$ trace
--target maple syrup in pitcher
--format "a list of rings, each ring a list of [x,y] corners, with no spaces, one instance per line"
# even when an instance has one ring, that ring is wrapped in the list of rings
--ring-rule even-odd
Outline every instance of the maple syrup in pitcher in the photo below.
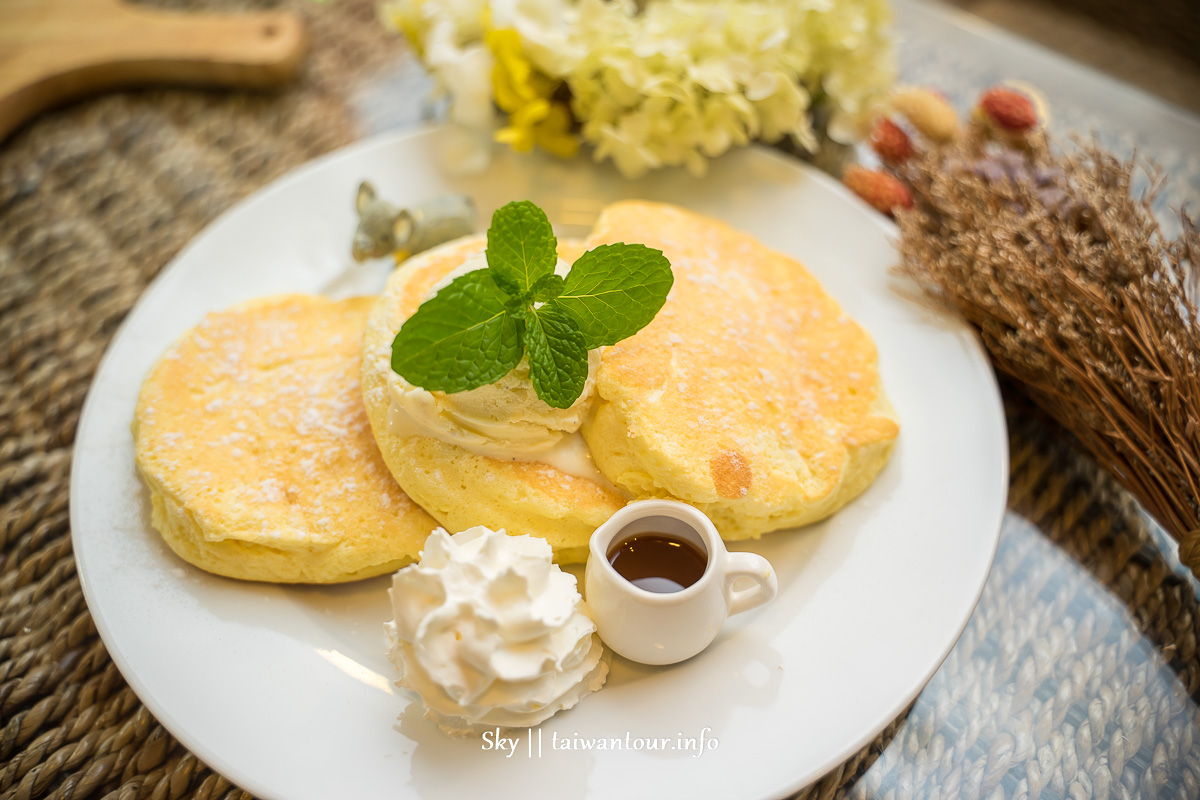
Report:
[[[608,561],[621,576],[637,587],[653,593],[669,593],[681,591],[697,582],[704,574],[709,558],[703,547],[679,535],[654,531],[643,531],[624,536],[609,547],[607,554]]]

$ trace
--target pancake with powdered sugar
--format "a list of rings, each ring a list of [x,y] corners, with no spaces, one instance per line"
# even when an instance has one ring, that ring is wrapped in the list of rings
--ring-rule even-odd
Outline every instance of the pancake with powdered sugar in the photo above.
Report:
[[[205,570],[230,577],[275,582],[339,583],[393,571],[416,557],[436,522],[402,492],[380,457],[369,426],[359,387],[359,362],[364,321],[375,298],[356,298],[339,302],[303,295],[288,295],[254,301],[208,316],[169,349],[153,368],[140,393],[133,428],[137,466],[150,489],[153,525],[178,555]]]
[[[725,539],[752,538],[773,530],[812,523],[836,511],[872,483],[888,459],[900,426],[881,385],[875,344],[801,264],[721,222],[674,206],[632,200],[607,207],[585,246],[634,241],[664,251],[676,277],[668,301],[652,322],[635,336],[604,349],[596,380],[596,409],[582,431],[598,467],[608,479],[637,498],[673,497],[707,512]]]

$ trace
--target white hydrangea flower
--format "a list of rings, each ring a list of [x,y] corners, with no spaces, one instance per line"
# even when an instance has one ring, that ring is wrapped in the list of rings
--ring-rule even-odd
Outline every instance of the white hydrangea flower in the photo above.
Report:
[[[453,44],[460,46],[477,40],[482,36],[486,19],[489,12],[487,0],[388,0],[379,7],[380,15],[386,25],[410,38],[415,46],[424,53],[428,50],[426,41],[435,25],[453,32]]]
[[[647,4],[638,16],[630,3],[581,0],[574,32],[584,53],[565,74],[573,97],[572,111],[582,123],[581,136],[595,145],[597,158],[612,158],[620,171],[632,177],[660,165],[681,165],[702,173],[705,160],[756,138],[773,143],[787,136],[810,151],[818,146],[810,115],[814,94],[826,97],[834,112],[860,113],[890,86],[892,74],[886,0],[808,0],[790,3],[748,0],[679,0]]]
[[[492,101],[491,76],[493,62],[490,52],[480,41],[488,13],[487,0],[392,0],[381,7],[381,15],[388,24],[407,35],[422,54],[425,65],[435,80],[438,92],[451,98],[447,120],[451,123],[443,139],[440,156],[443,165],[459,173],[479,171],[489,165],[491,150],[491,132],[494,127],[495,113]]]
[[[647,142],[648,126],[645,115],[631,114],[622,118],[617,126],[606,124],[598,126],[593,140],[595,144],[595,159],[599,161],[609,158],[624,176],[631,179],[640,177],[650,170],[662,166],[662,162],[649,147]]]
[[[448,116],[450,121],[467,126],[490,130],[494,117],[492,99],[491,76],[493,59],[487,48],[477,43],[464,48],[446,48],[438,53],[437,61],[430,59],[431,72],[437,79],[440,89],[452,97]]]
[[[572,35],[578,16],[574,5],[562,0],[491,0],[492,26],[497,29],[514,29],[521,38],[525,54],[536,67],[547,75],[561,76],[582,57],[581,42]]]
[[[876,107],[894,79],[887,0],[672,0],[639,4],[632,0],[391,0],[382,7],[384,18],[411,37],[443,88],[454,96],[451,118],[467,127],[491,122],[490,54],[480,44],[488,28],[516,30],[524,57],[541,73],[566,82],[582,140],[592,143],[597,160],[611,159],[622,173],[632,178],[662,166],[682,166],[700,175],[708,159],[755,139],[774,143],[786,137],[812,151],[818,144],[812,125],[812,107],[819,97],[839,135],[861,133],[861,123]]]
[[[815,144],[808,113],[811,98],[808,91],[782,73],[777,71],[759,74],[752,85],[747,88],[746,96],[757,112],[762,124],[761,138],[768,143],[775,143],[789,134],[799,143],[804,145]]]

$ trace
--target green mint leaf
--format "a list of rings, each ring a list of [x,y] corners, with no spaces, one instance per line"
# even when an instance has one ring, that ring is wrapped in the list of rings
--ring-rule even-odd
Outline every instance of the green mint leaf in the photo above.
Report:
[[[622,244],[600,245],[586,252],[576,261],[566,279],[563,292],[550,304],[564,309],[574,320],[583,334],[587,349],[613,344],[634,334],[650,323],[661,308],[673,283],[673,275],[669,262],[662,252],[639,244]]]
[[[498,285],[515,287],[516,291],[509,293],[522,295],[528,292],[540,278],[553,272],[557,262],[557,242],[545,213],[531,201],[520,201],[507,204],[495,212],[487,236],[486,258],[490,269],[495,274]]]
[[[516,300],[518,304],[522,303],[524,293],[514,282],[495,271],[489,269],[490,274],[498,287],[511,298]]]
[[[392,369],[412,384],[428,390],[451,393],[469,390],[494,382],[514,368],[523,356],[522,321],[519,315],[507,310],[505,297],[488,270],[476,270],[460,276],[423,303],[404,324],[393,341],[391,363]]]
[[[565,283],[564,279],[558,275],[552,273],[541,278],[534,284],[530,291],[530,301],[543,303],[552,300],[557,297],[562,293]]]
[[[552,407],[562,409],[570,407],[582,394],[588,375],[588,351],[583,336],[570,316],[550,305],[535,309],[527,309],[525,316],[525,342],[528,350],[531,380],[539,398]]]

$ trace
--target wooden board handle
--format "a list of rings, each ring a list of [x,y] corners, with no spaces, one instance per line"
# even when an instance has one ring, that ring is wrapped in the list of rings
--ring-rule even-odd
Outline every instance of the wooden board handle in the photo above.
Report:
[[[0,140],[33,114],[64,101],[120,86],[178,83],[199,85],[270,87],[284,82],[297,74],[307,47],[307,37],[302,21],[292,13],[274,12],[235,15],[211,15],[151,10],[103,0],[68,0],[67,4],[46,0],[9,0],[0,6],[0,51],[9,50],[0,60]]]

